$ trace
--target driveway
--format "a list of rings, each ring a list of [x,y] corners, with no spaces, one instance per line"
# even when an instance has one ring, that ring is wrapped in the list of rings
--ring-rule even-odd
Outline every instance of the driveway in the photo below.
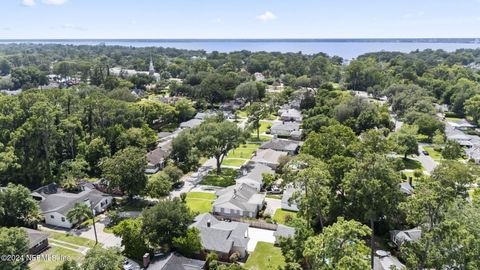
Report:
[[[274,213],[275,215],[276,210],[281,208],[281,200],[277,199],[267,198],[265,198],[267,205],[265,212],[266,213],[270,214],[273,218]]]
[[[275,243],[274,231],[268,230],[249,227],[248,229],[248,233],[250,238],[249,243],[248,241],[247,251],[252,252],[254,251],[256,246],[258,242],[262,242]]]
[[[103,244],[104,247],[121,247],[121,238],[116,236],[113,234],[104,232],[105,225],[107,222],[105,215],[100,215],[100,220],[96,224],[96,229],[99,243]],[[81,230],[72,229],[69,233],[95,241],[95,236],[93,226],[89,226],[88,228],[80,229]]]
[[[429,174],[439,165],[428,155],[424,155],[422,152],[423,150],[423,146],[427,146],[424,144],[419,144],[419,155],[416,157],[411,159],[421,162],[422,165],[425,171]]]

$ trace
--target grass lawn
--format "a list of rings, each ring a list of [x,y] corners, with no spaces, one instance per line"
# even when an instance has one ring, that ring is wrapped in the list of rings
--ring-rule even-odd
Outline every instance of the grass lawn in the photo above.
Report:
[[[222,163],[223,166],[229,166],[240,167],[248,160],[246,159],[232,159],[226,158]]]
[[[286,263],[281,251],[280,248],[274,246],[273,244],[264,242],[258,242],[253,253],[249,257],[244,267],[249,270],[270,270],[283,269]]]
[[[237,113],[238,117],[243,118],[247,118],[248,116],[247,112],[243,110],[241,110],[237,111]]]
[[[446,117],[445,119],[448,121],[459,121],[463,120],[463,118],[453,117]]]
[[[269,141],[273,139],[273,136],[271,135],[260,135],[258,140],[256,134],[252,135],[249,140],[248,143],[262,143],[266,141]]]
[[[92,219],[88,218],[90,219],[88,219],[81,223],[83,224],[80,225],[87,227],[85,226],[89,226],[93,225],[93,223]],[[97,217],[96,215],[95,220],[97,223],[100,219],[100,217],[98,216]]]
[[[408,159],[407,157],[406,161],[403,157],[402,160],[402,161],[405,167],[405,169],[412,169],[410,170],[422,169],[423,171],[423,167],[421,163],[422,162],[416,161],[418,160]]]
[[[216,198],[216,197],[213,193],[197,192],[189,192],[188,194],[187,192],[186,202],[191,211],[200,214],[210,212],[212,209],[212,203]]]
[[[272,123],[264,121],[260,121],[260,133],[263,133],[267,131],[272,125]]]
[[[428,152],[430,157],[435,160],[439,160],[443,158],[440,152],[436,151],[433,147],[425,146],[427,147],[423,147],[424,150]]]
[[[259,144],[251,143],[246,143],[248,144],[243,144],[241,145],[237,148],[230,151],[226,157],[227,158],[235,158],[250,159],[252,156],[253,152],[254,152],[258,149],[260,145]]]
[[[273,217],[273,220],[280,224],[286,224],[286,217],[289,216],[292,218],[296,218],[297,217],[297,213],[292,211],[289,211],[281,209],[277,209]]]
[[[201,182],[200,184],[204,185],[208,185],[222,187],[226,187],[235,184],[235,180],[238,174],[237,170],[228,168],[223,168],[221,174],[219,175],[216,174],[216,170],[212,170]]]
[[[50,238],[61,241],[77,245],[88,247],[90,247],[90,248],[95,246],[95,241],[86,238],[70,235],[64,233],[60,233],[48,231],[46,231],[49,235]]]
[[[63,248],[54,246],[52,246],[49,250],[42,254],[43,255],[58,255],[67,256],[72,260],[76,261],[77,263],[81,263],[83,260],[84,256],[80,253]],[[36,260],[38,261],[33,261],[29,263],[30,269],[35,270],[51,270],[55,269],[55,267],[63,263],[63,261],[59,260]]]

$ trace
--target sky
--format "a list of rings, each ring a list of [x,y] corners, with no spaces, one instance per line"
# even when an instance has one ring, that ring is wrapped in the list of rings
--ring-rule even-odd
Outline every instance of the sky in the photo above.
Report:
[[[0,0],[0,39],[82,39],[95,38],[100,39],[131,38],[160,39],[193,38],[205,39],[218,38],[222,39],[234,38],[238,39],[251,38],[453,38],[480,37],[480,0],[167,0]]]

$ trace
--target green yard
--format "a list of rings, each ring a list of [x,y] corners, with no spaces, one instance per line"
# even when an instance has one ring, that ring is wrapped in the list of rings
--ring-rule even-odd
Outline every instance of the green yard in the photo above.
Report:
[[[235,184],[235,180],[237,176],[238,173],[236,169],[224,168],[223,167],[221,174],[219,175],[216,174],[216,170],[212,170],[199,184],[206,185],[222,187],[227,187],[232,185]]]
[[[253,253],[251,253],[244,267],[249,270],[269,270],[269,269],[273,270],[282,269],[285,265],[285,259],[282,253],[280,248],[274,246],[273,244],[264,242],[258,242]]]
[[[200,214],[210,212],[212,209],[212,204],[216,197],[213,193],[195,192],[189,192],[188,194],[187,192],[186,202],[191,211]]]
[[[421,163],[422,162],[416,161],[418,160],[408,159],[403,159],[402,157],[402,161],[405,167],[405,169],[414,170],[418,169],[422,169],[423,171],[423,167]]]
[[[72,260],[77,261],[75,262],[80,263],[82,262],[84,257],[82,254],[68,249],[55,246],[51,246],[51,248],[44,253],[41,254],[44,255],[50,255],[65,256]],[[29,265],[30,269],[35,270],[51,270],[55,269],[55,267],[63,263],[63,261],[59,260],[43,260],[39,260],[30,262]]]
[[[227,156],[226,158],[235,158],[250,159],[252,156],[253,152],[255,152],[260,146],[259,144],[255,143],[247,143],[241,145],[237,148],[230,151]]]
[[[67,234],[48,231],[44,231],[49,234],[49,237],[55,240],[61,241],[77,245],[88,247],[90,247],[90,248],[95,246],[95,241],[85,238]]]
[[[281,209],[277,209],[273,217],[273,220],[280,224],[286,224],[287,217],[291,218],[295,218],[297,217],[297,213],[292,211],[289,211]]]
[[[440,152],[436,151],[433,147],[427,146],[423,147],[424,150],[428,152],[430,157],[435,160],[439,160],[443,158]]]
[[[226,158],[222,163],[223,166],[227,166],[240,167],[248,160],[246,159],[232,159]]]

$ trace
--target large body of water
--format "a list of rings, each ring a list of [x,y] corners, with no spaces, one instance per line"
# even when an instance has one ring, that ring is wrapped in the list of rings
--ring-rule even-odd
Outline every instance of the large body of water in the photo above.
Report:
[[[245,50],[256,52],[260,51],[275,52],[301,52],[305,54],[313,54],[322,52],[332,56],[336,55],[348,59],[356,58],[360,55],[371,52],[387,51],[408,52],[417,50],[434,49],[442,49],[449,52],[464,48],[480,48],[479,40],[471,39],[442,39],[436,40],[414,39],[396,40],[392,39],[380,40],[357,40],[353,39],[335,40],[75,40],[0,40],[0,44],[17,43],[52,44],[87,45],[96,45],[103,44],[108,46],[113,45],[137,47],[168,47],[191,50],[198,50],[226,52]]]

